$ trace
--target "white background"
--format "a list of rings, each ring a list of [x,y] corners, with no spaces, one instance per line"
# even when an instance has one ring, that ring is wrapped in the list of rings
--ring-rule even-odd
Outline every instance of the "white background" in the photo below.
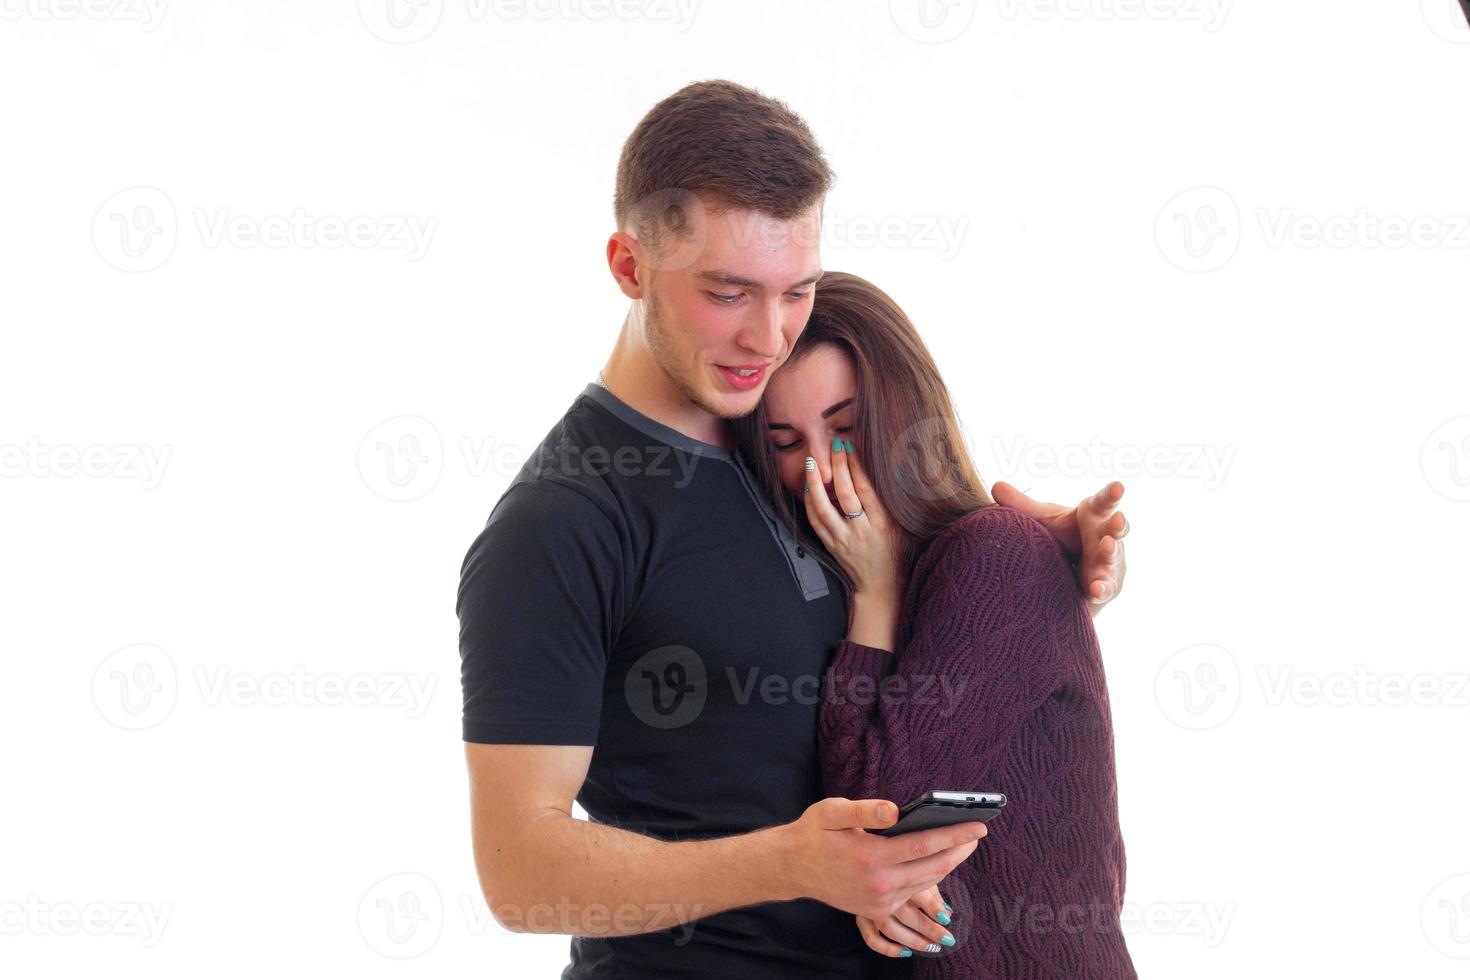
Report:
[[[1126,591],[1098,622],[1114,700],[1132,951],[1143,977],[1463,977],[1470,962],[1470,868],[1465,544],[1470,526],[1470,386],[1466,386],[1470,37],[1451,0],[1383,2],[1172,0],[963,0],[831,2],[427,0],[390,21],[385,1],[224,3],[0,0],[0,274],[4,282],[0,412],[0,575],[6,658],[0,710],[6,768],[0,851],[0,970],[9,976],[223,977],[342,972],[359,977],[556,976],[568,940],[507,934],[488,917],[471,867],[453,606],[460,560],[511,475],[605,359],[626,307],[603,264],[617,151],[644,110],[690,80],[726,76],[782,98],[809,121],[839,176],[827,207],[824,266],[870,277],[905,305],[945,370],[983,474],[1067,502],[1121,477],[1132,527]]]

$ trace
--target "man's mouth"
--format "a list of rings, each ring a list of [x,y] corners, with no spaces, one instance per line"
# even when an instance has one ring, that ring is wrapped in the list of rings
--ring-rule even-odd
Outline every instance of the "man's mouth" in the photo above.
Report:
[[[768,365],[716,365],[717,370],[730,386],[738,390],[749,390],[755,388],[763,381]]]

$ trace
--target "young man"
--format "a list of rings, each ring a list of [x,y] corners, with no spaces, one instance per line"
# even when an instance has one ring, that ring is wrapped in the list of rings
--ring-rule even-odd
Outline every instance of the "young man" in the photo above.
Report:
[[[516,931],[572,933],[571,961],[562,978],[661,977],[738,978],[860,976],[879,958],[862,943],[853,914],[882,921],[911,895],[935,885],[974,851],[985,827],[973,823],[890,838],[861,832],[895,822],[894,801],[823,799],[816,741],[819,679],[848,622],[841,586],[781,525],[731,445],[724,420],[751,412],[807,320],[820,267],[820,215],[832,174],[806,125],[780,103],[726,81],[691,85],[654,106],[628,139],[619,165],[609,268],[632,305],[598,384],[588,384],[503,495],[464,561],[459,597],[465,742],[470,773],[475,857],[482,888],[497,922]],[[1112,488],[1076,512],[1033,503],[1006,489],[1007,501],[1051,520],[1059,536],[1088,543],[1083,580],[1114,591],[1121,580],[1120,521]],[[571,818],[573,798],[592,821]]]

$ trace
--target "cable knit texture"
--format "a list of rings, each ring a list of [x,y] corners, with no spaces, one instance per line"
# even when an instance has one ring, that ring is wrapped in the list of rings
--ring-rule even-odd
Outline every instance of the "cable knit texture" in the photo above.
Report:
[[[939,886],[955,913],[950,928],[958,943],[937,957],[888,960],[874,953],[878,975],[1008,980],[1116,980],[1137,977],[1118,925],[1126,870],[1119,824],[1110,708],[1097,637],[1071,567],[1044,526],[1008,507],[990,506],[968,514],[935,537],[914,568],[900,626],[897,655],[844,640],[829,668],[819,727],[826,792],[836,797],[890,799],[901,806],[930,790],[973,790],[1005,793],[1009,799],[975,852]]]

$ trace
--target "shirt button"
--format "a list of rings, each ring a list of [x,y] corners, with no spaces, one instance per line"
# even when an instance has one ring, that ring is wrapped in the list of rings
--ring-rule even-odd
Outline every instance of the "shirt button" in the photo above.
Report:
[[[802,558],[806,557],[806,553],[804,547],[798,546],[796,550],[797,556]]]

